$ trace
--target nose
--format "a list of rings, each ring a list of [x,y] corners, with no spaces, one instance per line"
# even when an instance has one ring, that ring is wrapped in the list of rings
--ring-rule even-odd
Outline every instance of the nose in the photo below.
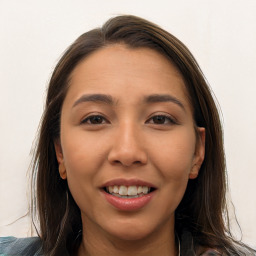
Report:
[[[125,124],[121,127],[119,127],[115,137],[113,137],[113,144],[108,156],[108,161],[112,164],[120,164],[126,167],[129,167],[133,165],[145,165],[148,160],[147,154],[144,146],[139,132],[134,125]]]

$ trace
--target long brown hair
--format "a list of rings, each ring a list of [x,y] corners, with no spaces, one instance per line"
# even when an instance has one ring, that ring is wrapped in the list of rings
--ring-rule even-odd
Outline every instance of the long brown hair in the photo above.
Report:
[[[80,211],[68,189],[67,181],[60,179],[54,145],[54,141],[60,137],[60,124],[61,108],[69,86],[69,79],[72,72],[77,65],[89,55],[101,48],[111,44],[121,43],[131,48],[137,48],[144,47],[152,49],[160,53],[176,66],[184,80],[193,112],[195,124],[200,127],[205,127],[206,131],[205,157],[197,179],[189,181],[184,197],[176,210],[176,231],[181,238],[184,231],[190,233],[193,238],[193,247],[201,246],[220,249],[225,255],[248,255],[249,248],[238,242],[235,242],[231,235],[228,220],[226,201],[226,177],[222,130],[217,108],[206,80],[196,61],[186,46],[174,36],[152,23],[138,17],[125,15],[113,18],[107,21],[102,27],[90,31],[80,36],[67,50],[59,61],[52,75],[49,85],[44,113],[42,117],[37,148],[35,153],[33,173],[33,190],[34,194],[33,209],[37,210],[40,226],[40,234],[43,244],[43,249],[46,255],[66,255],[76,251],[81,242],[82,225]],[[246,247],[248,251],[243,253],[241,247]]]

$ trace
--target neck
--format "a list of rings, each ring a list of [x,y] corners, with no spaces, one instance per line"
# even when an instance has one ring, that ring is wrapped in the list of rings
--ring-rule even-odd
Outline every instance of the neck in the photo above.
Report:
[[[129,240],[121,239],[115,236],[109,234],[101,230],[91,229],[90,225],[82,225],[87,227],[83,229],[83,237],[81,245],[78,252],[78,256],[89,256],[106,255],[119,256],[121,255],[126,256],[130,255],[143,256],[150,255],[173,256],[178,256],[178,241],[175,241],[175,235],[174,226],[171,221],[168,226],[166,223],[156,231],[151,233],[148,235],[139,239],[133,240]]]

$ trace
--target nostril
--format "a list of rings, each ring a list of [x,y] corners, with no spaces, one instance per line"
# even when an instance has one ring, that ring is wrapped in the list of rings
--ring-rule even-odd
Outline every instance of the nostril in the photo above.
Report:
[[[115,165],[120,164],[124,166],[129,167],[135,165],[142,165],[147,163],[147,156],[146,152],[143,151],[145,150],[132,149],[132,148],[128,150],[128,149],[124,147],[120,147],[120,148],[117,147],[110,150],[108,157],[108,160],[110,163]]]
[[[115,160],[111,163],[116,164],[122,164],[124,166],[128,167],[134,165],[138,165],[142,164],[141,161],[125,161]]]
[[[113,163],[118,164],[120,164],[122,162],[118,160],[114,160]]]

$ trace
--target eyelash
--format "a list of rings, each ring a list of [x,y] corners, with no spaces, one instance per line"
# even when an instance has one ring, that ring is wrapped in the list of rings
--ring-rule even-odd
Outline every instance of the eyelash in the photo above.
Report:
[[[110,123],[105,119],[107,118],[105,118],[101,115],[92,115],[87,117],[81,121],[81,124],[98,125],[103,125],[101,124]],[[92,119],[95,118],[100,118],[100,119],[105,121],[105,123],[92,123]],[[88,122],[89,120],[90,122],[90,123]]]
[[[149,118],[146,122],[149,123],[153,124],[154,125],[173,125],[178,123],[175,120],[175,119],[168,115],[158,114],[160,115],[155,115]],[[164,123],[153,123],[153,122],[151,123],[150,121],[154,119],[155,118],[164,118]],[[167,120],[167,124],[166,122]]]
[[[154,125],[172,125],[177,124],[176,120],[168,115],[158,114],[160,115],[155,115],[149,118],[146,122]],[[92,115],[87,117],[81,121],[81,124],[96,125],[108,124],[109,122],[106,118],[101,115]],[[150,122],[154,120],[154,118],[164,118],[164,123],[158,123]],[[100,122],[101,123],[93,123],[93,119],[95,119],[98,118],[98,121],[104,121],[104,123]],[[166,122],[167,120],[167,124]],[[88,122],[89,121],[91,122]]]

